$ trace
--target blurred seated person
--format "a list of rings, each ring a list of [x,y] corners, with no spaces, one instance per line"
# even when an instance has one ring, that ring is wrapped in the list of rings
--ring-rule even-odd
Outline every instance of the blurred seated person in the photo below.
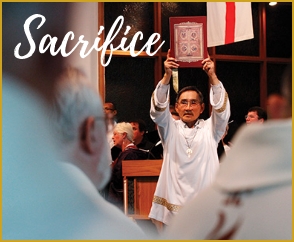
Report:
[[[224,150],[225,154],[229,154],[227,153],[229,152],[231,148],[230,145],[232,143],[228,142],[228,143],[229,144],[225,143],[224,138],[227,136],[229,128],[229,123],[226,127],[226,129],[225,133],[222,138],[221,141],[224,148]]]
[[[258,106],[254,106],[254,107],[249,108],[247,115],[245,115],[246,123],[248,125],[254,123],[258,123],[263,124],[267,119],[267,114],[265,110]]]
[[[226,130],[224,134],[218,144],[217,149],[217,153],[219,161],[220,163],[222,158],[225,154],[226,156],[225,146],[228,146],[224,143],[224,139],[227,134],[228,126],[227,124],[226,129]]]
[[[115,127],[113,133],[113,138],[114,146],[120,147],[122,151],[116,160],[112,164],[112,173],[108,188],[109,191],[106,197],[107,200],[115,205],[123,211],[123,187],[122,164],[122,160],[142,160],[147,159],[147,153],[143,151],[138,149],[136,145],[133,142],[133,129],[131,124],[126,122],[119,122]]]
[[[105,102],[103,106],[106,120],[107,124],[107,139],[111,150],[111,154],[112,160],[113,161],[117,158],[121,151],[121,149],[115,146],[114,146],[112,138],[113,134],[113,130],[117,122],[116,123],[117,110],[113,102]]]
[[[108,128],[106,129],[108,130],[107,135],[107,139],[109,143],[110,147],[111,148],[112,148],[114,144],[112,139],[114,126],[116,125],[116,118],[117,112],[116,108],[114,104],[110,102],[107,102],[103,104],[104,112]]]
[[[172,116],[175,120],[179,120],[180,118],[178,113],[175,109],[175,106],[173,105],[171,105],[169,106],[170,112]]]
[[[149,154],[149,159],[162,159],[163,155],[163,147],[157,130],[156,130],[146,133],[146,136],[152,140],[154,141],[154,145],[150,151]]]
[[[111,155],[112,161],[115,161],[119,155],[122,151],[121,148],[117,147],[118,146],[113,146],[111,149]]]
[[[150,151],[149,157],[152,157],[149,159],[162,159],[163,157],[163,148],[160,138],[158,142],[156,142],[156,143]]]
[[[146,130],[146,123],[141,119],[130,120],[133,130],[134,138],[133,137],[134,143],[137,147],[137,148],[145,150],[148,152],[154,147],[154,143],[150,142],[146,136],[145,134]]]
[[[284,97],[281,94],[277,93],[273,93],[269,95],[267,101],[267,110],[268,118],[271,119],[278,119],[282,118],[283,114],[283,112],[282,114],[285,104],[286,106],[286,101]]]
[[[218,145],[217,150],[218,156],[221,163],[221,159],[222,155],[227,155],[231,148],[230,146],[231,144],[230,142],[226,143],[225,142],[224,140],[228,133],[229,128],[229,124],[231,123],[235,120],[231,120],[233,121],[228,122],[228,124],[227,124],[225,132],[221,139],[221,140]]]
[[[117,147],[118,146],[113,146],[111,149],[111,155],[112,161],[115,161],[119,155],[122,151],[121,148]]]

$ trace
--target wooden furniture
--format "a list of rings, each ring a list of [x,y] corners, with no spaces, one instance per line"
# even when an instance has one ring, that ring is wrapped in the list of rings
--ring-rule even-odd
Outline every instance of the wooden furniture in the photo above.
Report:
[[[149,219],[148,216],[152,203],[152,201],[160,172],[162,164],[162,160],[126,160],[122,162],[122,174],[124,178],[124,185],[123,183],[124,191],[124,211],[126,215],[135,219]],[[128,196],[128,182],[130,178],[133,178],[134,194],[134,203],[133,205],[134,209],[134,213],[130,214],[128,210],[128,203],[129,205]]]

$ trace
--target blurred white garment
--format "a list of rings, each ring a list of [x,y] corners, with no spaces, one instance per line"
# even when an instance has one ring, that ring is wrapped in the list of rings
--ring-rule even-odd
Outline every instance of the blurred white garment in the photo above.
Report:
[[[108,124],[108,128],[106,129],[108,130],[107,134],[107,138],[110,148],[111,149],[114,145],[114,143],[112,139],[113,135],[113,130],[115,126],[117,123],[116,124],[115,120],[113,124],[111,123]]]
[[[229,145],[225,144],[224,144],[223,148],[224,147],[225,154],[228,154],[229,150],[230,152],[231,147]]]
[[[233,141],[234,146],[223,160],[220,166],[220,170],[213,185],[201,193],[192,201],[184,207],[165,232],[165,238],[198,240],[207,239],[213,240],[220,239],[253,240],[292,240],[292,119],[280,121],[268,121],[262,125],[243,126],[236,136]]]

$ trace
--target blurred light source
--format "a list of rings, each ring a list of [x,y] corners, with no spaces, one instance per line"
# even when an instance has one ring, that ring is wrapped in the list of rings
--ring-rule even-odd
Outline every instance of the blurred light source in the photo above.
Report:
[[[270,2],[269,4],[270,6],[274,6],[278,3],[276,2]]]

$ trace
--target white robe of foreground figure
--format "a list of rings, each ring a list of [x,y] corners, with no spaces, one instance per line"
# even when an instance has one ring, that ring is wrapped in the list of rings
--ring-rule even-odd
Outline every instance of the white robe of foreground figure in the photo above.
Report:
[[[213,185],[198,195],[195,199],[185,206],[165,232],[164,239],[199,240],[207,239],[212,240],[226,239],[247,240],[292,240],[292,119],[280,121],[268,121],[261,126],[259,125],[243,126],[236,136],[233,141],[234,146],[223,161],[222,161],[219,172]]]

